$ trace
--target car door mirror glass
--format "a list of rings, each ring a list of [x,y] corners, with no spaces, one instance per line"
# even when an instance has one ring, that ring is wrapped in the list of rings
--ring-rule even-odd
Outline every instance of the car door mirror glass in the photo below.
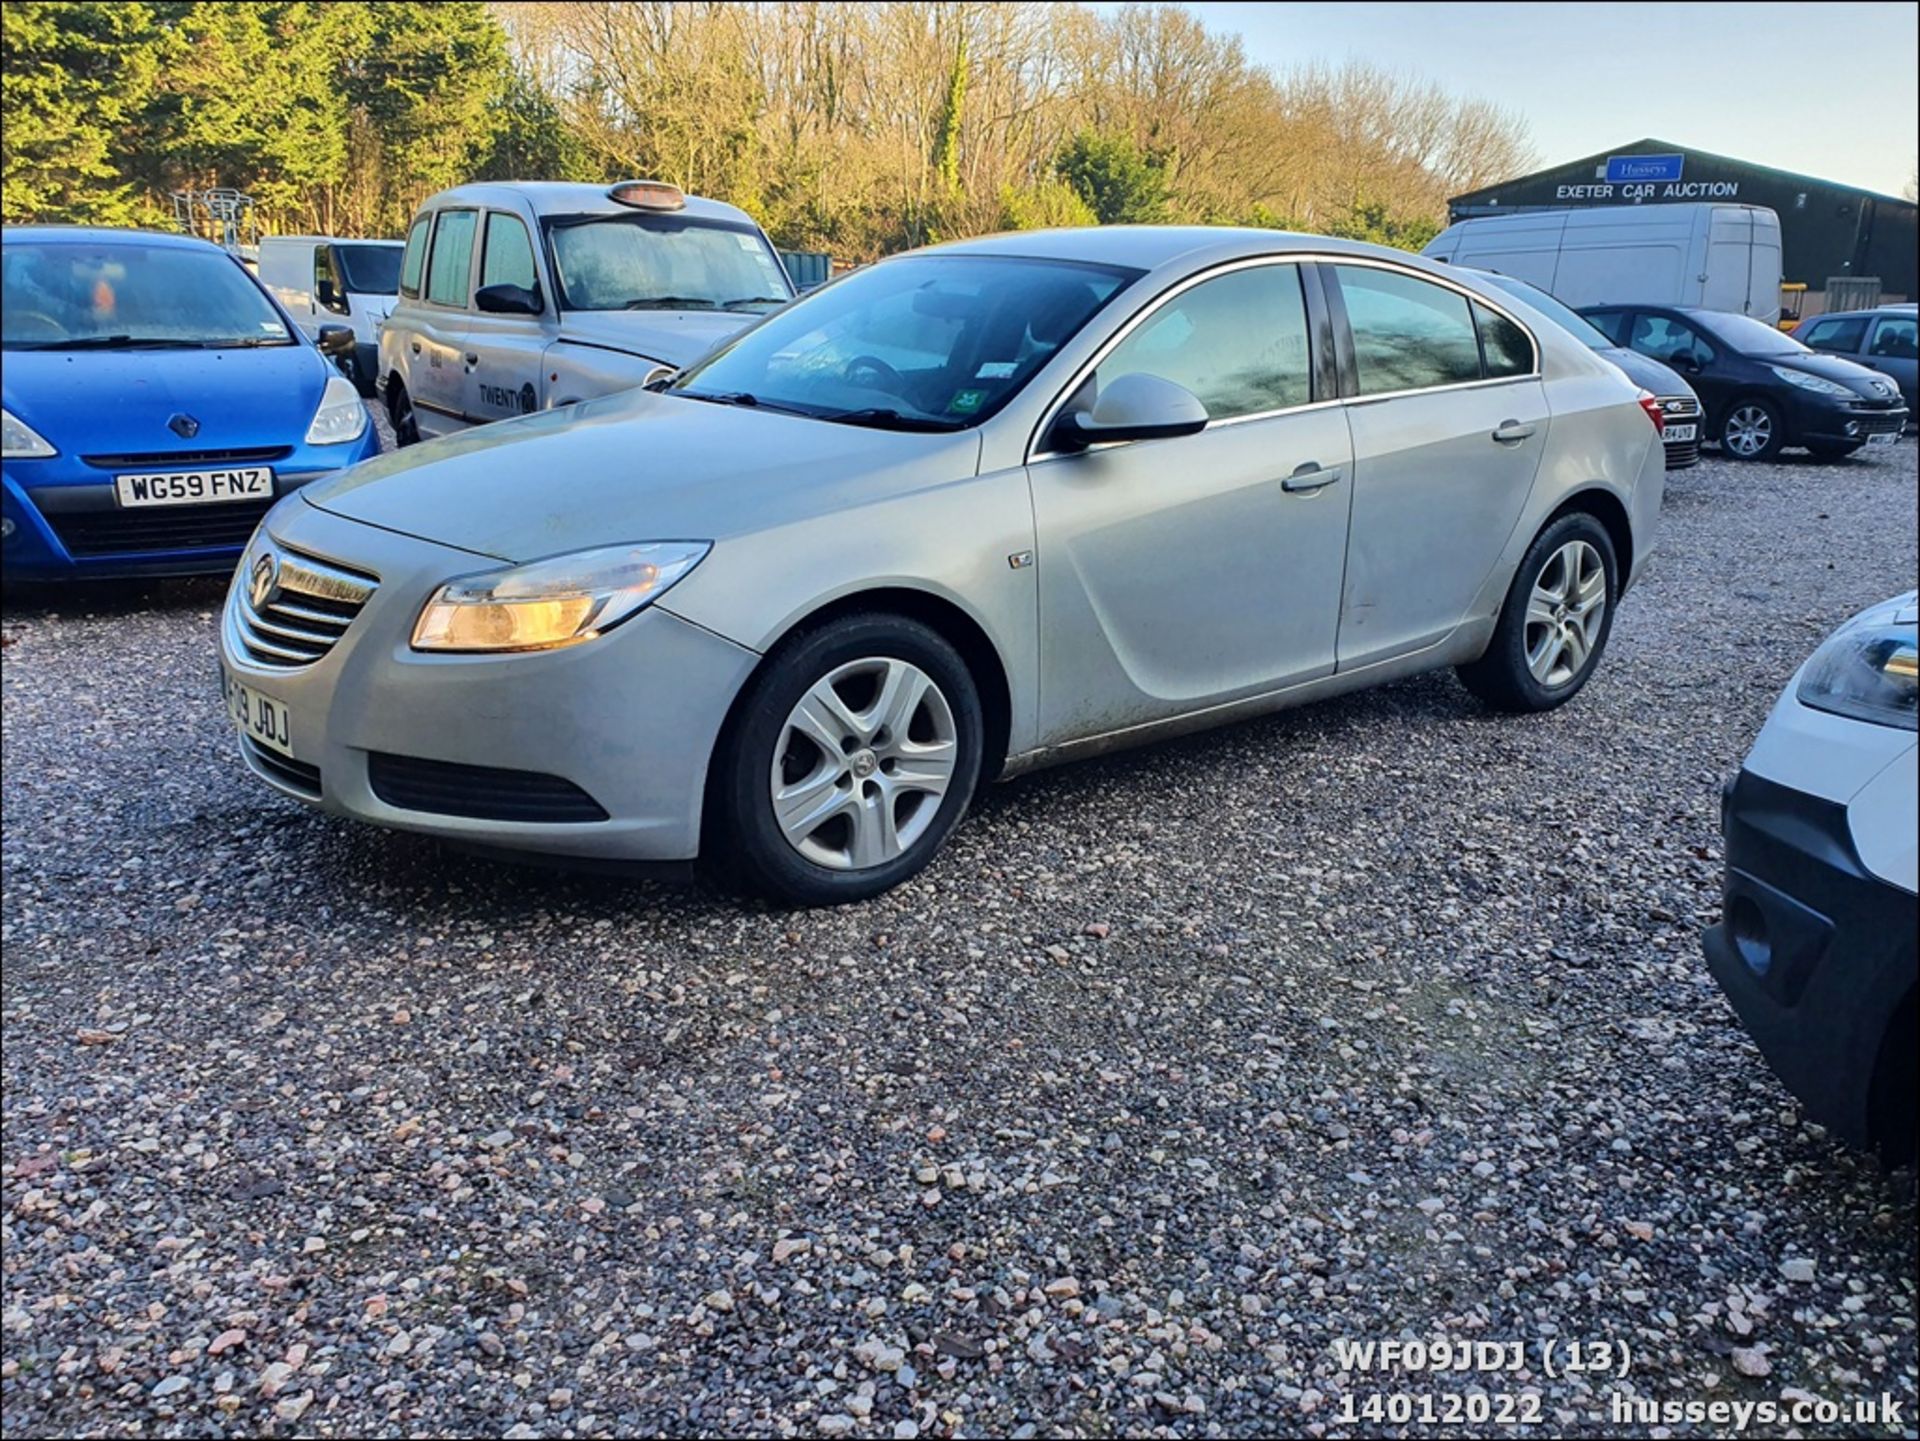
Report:
[[[1194,434],[1205,428],[1209,417],[1203,402],[1183,387],[1165,378],[1137,371],[1119,376],[1102,388],[1090,409],[1067,412],[1055,425],[1052,442],[1055,449],[1080,451],[1097,444],[1168,438]]]
[[[484,286],[474,293],[475,309],[485,313],[539,315],[544,305],[537,291],[518,285],[503,282]]]

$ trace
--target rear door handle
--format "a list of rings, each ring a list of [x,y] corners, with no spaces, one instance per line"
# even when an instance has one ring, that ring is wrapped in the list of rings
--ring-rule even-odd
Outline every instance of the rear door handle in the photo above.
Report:
[[[417,340],[410,343],[410,349],[412,354],[417,355],[421,354],[421,345]]]
[[[1534,424],[1525,424],[1512,420],[1506,420],[1492,433],[1491,438],[1498,443],[1511,445],[1520,443],[1534,434],[1537,428]]]
[[[1298,467],[1291,475],[1282,481],[1283,489],[1288,492],[1299,493],[1315,492],[1342,479],[1344,475],[1344,468],[1322,468],[1317,462],[1307,462]]]
[[[464,358],[466,364],[470,367],[479,364],[479,356],[475,353],[467,353]]]

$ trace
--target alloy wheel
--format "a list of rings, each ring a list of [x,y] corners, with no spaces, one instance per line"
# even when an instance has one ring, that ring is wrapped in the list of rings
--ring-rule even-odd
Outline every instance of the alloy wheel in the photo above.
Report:
[[[839,665],[809,688],[788,714],[775,747],[770,774],[770,795],[775,821],[788,843],[807,860],[837,870],[863,870],[890,862],[912,847],[933,823],[954,776],[960,748],[952,709],[940,687],[920,668],[897,658],[867,657]]]
[[[1586,540],[1573,540],[1553,551],[1534,580],[1526,613],[1524,642],[1527,666],[1538,683],[1551,689],[1566,685],[1578,678],[1588,664],[1601,633],[1607,598],[1607,575],[1599,551]]]
[[[1746,405],[1738,408],[1729,415],[1723,431],[1722,443],[1729,451],[1744,458],[1750,458],[1763,453],[1771,443],[1773,436],[1773,418],[1767,410],[1757,405]]]

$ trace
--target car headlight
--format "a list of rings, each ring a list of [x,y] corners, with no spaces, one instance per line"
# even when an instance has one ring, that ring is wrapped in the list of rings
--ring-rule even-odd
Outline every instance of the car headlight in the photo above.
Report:
[[[365,431],[368,421],[366,408],[353,384],[342,376],[335,374],[328,378],[321,399],[306,436],[306,443],[317,445],[344,443],[358,439]]]
[[[1855,398],[1855,392],[1835,382],[1801,371],[1770,365],[1768,369],[1780,379],[1796,387],[1816,394],[1849,399]]]
[[[1920,658],[1916,646],[1916,624],[1911,614],[1912,595],[1871,609],[1841,628],[1816,651],[1806,667],[1796,695],[1802,705],[1872,723],[1915,730],[1920,704]]]
[[[546,649],[591,639],[642,609],[692,570],[712,548],[709,541],[678,541],[619,545],[571,553],[446,583],[429,599],[413,631],[412,646],[421,650],[464,652],[507,652]]]
[[[0,438],[4,438],[0,450],[6,459],[45,458],[54,456],[59,452],[35,431],[9,411],[0,408]]]

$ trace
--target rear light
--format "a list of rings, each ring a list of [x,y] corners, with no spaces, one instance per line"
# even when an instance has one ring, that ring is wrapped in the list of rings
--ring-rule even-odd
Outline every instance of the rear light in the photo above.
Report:
[[[1651,422],[1657,433],[1663,432],[1665,423],[1664,411],[1658,399],[1649,391],[1641,390],[1637,397],[1640,406]]]

